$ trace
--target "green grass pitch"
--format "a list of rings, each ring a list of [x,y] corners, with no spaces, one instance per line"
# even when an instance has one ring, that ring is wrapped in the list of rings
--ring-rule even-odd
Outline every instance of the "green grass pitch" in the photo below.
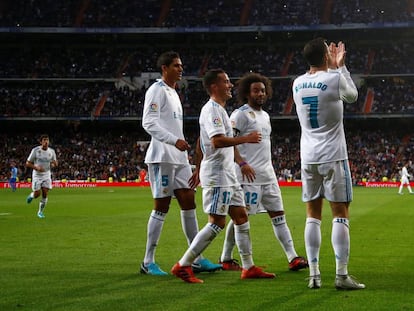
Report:
[[[351,205],[351,255],[349,271],[368,287],[364,290],[349,292],[334,290],[334,257],[330,242],[331,214],[326,202],[324,210],[321,258],[322,288],[318,290],[307,289],[308,271],[290,272],[279,243],[275,240],[268,216],[264,214],[251,217],[251,232],[255,263],[278,275],[274,280],[240,280],[239,272],[221,271],[209,274],[200,274],[205,284],[187,284],[171,275],[164,277],[156,277],[138,274],[139,265],[144,255],[147,220],[153,205],[149,188],[96,188],[92,189],[55,189],[50,193],[44,219],[37,219],[38,199],[28,205],[25,200],[30,190],[20,189],[13,193],[8,189],[0,189],[0,310],[239,310],[414,310],[414,250],[413,243],[414,195],[397,196],[397,189],[380,189],[354,188],[354,201]],[[181,256],[187,247],[182,231],[177,203],[174,199],[164,226],[156,255],[158,263],[167,272]],[[305,209],[300,197],[300,188],[282,188],[288,222],[299,254],[305,255],[303,234],[305,219]],[[223,231],[203,254],[215,262],[220,254],[224,235]],[[208,217],[201,210],[200,189],[197,194],[199,225],[204,226]]]

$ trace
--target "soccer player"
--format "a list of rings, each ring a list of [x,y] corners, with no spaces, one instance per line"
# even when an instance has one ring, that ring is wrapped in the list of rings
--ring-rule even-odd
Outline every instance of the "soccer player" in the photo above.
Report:
[[[310,41],[304,46],[303,53],[305,59],[309,65],[309,71],[294,80],[292,88],[295,105],[301,128],[300,152],[301,160],[302,200],[306,203],[307,215],[304,235],[310,275],[308,287],[314,289],[321,288],[321,278],[319,266],[319,254],[321,243],[321,222],[323,198],[329,201],[333,217],[331,239],[336,261],[336,272],[335,285],[337,289],[362,289],[366,287],[347,274],[350,250],[349,207],[352,200],[352,183],[348,160],[347,148],[343,124],[343,102],[352,103],[357,100],[358,91],[345,65],[346,48],[343,42],[327,44],[323,38],[317,38]]]
[[[225,109],[226,101],[232,97],[231,92],[233,85],[230,81],[226,72],[221,69],[208,70],[203,79],[203,84],[210,98],[202,108],[199,119],[200,129],[199,145],[203,154],[201,164],[197,166],[193,176],[201,182],[202,187],[203,211],[209,215],[208,222],[198,234],[182,257],[173,267],[171,272],[179,278],[190,283],[204,283],[201,279],[195,277],[191,265],[197,256],[208,247],[213,240],[224,228],[227,214],[232,218],[235,224],[235,238],[240,254],[243,268],[241,274],[241,279],[256,278],[274,278],[276,274],[264,272],[261,268],[254,265],[250,237],[250,226],[245,206],[243,190],[237,180],[234,163],[234,146],[245,143],[259,143],[261,139],[261,133],[254,131],[245,136],[233,137],[233,132],[229,118]],[[193,180],[192,185],[199,184]],[[200,159],[196,159],[197,164]]]
[[[407,169],[409,165],[408,161],[402,168],[401,171],[401,177],[399,189],[398,194],[402,195],[403,194],[402,192],[404,185],[407,185],[407,187],[409,191],[410,194],[414,194],[410,186],[410,183],[409,178],[413,177],[409,174]]]
[[[262,138],[259,144],[242,144],[237,146],[236,159],[237,164],[236,169],[238,180],[241,184],[244,192],[248,215],[255,215],[260,209],[268,212],[275,236],[280,243],[285,253],[289,263],[289,269],[295,271],[308,267],[307,259],[297,255],[291,233],[286,220],[281,193],[272,163],[271,136],[272,129],[269,114],[261,108],[272,95],[273,91],[271,81],[266,77],[256,73],[248,73],[237,82],[238,88],[238,102],[243,105],[234,111],[230,117],[231,122],[235,136],[246,135],[254,131],[261,132]],[[232,259],[232,253],[235,243],[233,222],[231,221],[227,224],[226,235],[220,260],[224,270],[236,270],[240,268],[236,260]]]
[[[145,256],[140,268],[140,273],[160,276],[167,275],[167,272],[163,271],[155,261],[155,252],[161,233],[164,221],[169,210],[171,199],[174,194],[181,208],[181,218],[183,230],[189,244],[198,233],[198,226],[195,208],[196,208],[194,190],[190,187],[188,182],[192,174],[191,167],[188,160],[188,151],[190,147],[183,134],[183,111],[181,102],[175,88],[177,81],[181,80],[183,71],[183,65],[178,53],[173,51],[162,53],[157,61],[157,65],[161,72],[162,78],[153,83],[146,92],[145,97],[142,124],[143,128],[151,135],[151,141],[145,156],[145,162],[148,166],[148,172],[154,203],[154,207],[150,215],[147,227],[147,239]],[[201,255],[192,267],[198,272],[209,272],[221,269],[221,265],[212,263]]]
[[[9,184],[12,191],[15,192],[16,190],[16,186],[18,170],[14,161],[11,161],[10,166],[10,175]]]
[[[32,170],[32,191],[26,199],[27,203],[31,203],[33,199],[42,195],[39,204],[37,215],[40,218],[44,218],[44,210],[48,200],[48,193],[52,188],[51,169],[57,167],[58,163],[56,156],[55,150],[49,147],[49,137],[46,133],[40,136],[40,145],[32,149],[26,163],[26,167],[31,168]]]

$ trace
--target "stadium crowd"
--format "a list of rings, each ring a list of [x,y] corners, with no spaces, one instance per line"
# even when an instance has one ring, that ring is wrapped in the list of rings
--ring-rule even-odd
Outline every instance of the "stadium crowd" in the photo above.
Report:
[[[34,45],[24,49],[20,47],[4,46],[0,49],[0,79],[7,79],[47,79],[103,79],[136,78],[147,72],[158,72],[154,66],[156,57],[166,48],[162,47],[155,48],[147,46],[133,47],[120,49],[105,47],[97,43],[92,47],[75,47],[71,46],[57,47],[41,45]],[[273,78],[287,78],[298,75],[306,70],[306,65],[303,59],[300,47],[290,46],[281,46],[283,37],[274,42],[256,42],[246,43],[235,40],[229,40],[224,44],[220,43],[210,48],[203,48],[203,45],[197,46],[197,37],[191,40],[191,47],[181,46],[177,48],[184,63],[185,76],[193,79],[199,77],[206,67],[212,68],[219,67],[227,68],[232,77],[238,77],[247,72],[253,71],[258,72]],[[350,71],[355,75],[375,75],[410,74],[414,65],[411,42],[397,42],[390,46],[387,42],[373,43],[369,46],[364,46],[359,41],[349,43],[349,53],[348,66]],[[248,39],[242,36],[239,40]]]
[[[109,0],[93,1],[77,1],[73,0],[62,2],[50,0],[35,0],[31,1],[19,0],[8,0],[2,2],[0,9],[0,26],[7,27],[13,26],[38,27],[161,27],[198,27],[221,26],[258,25],[305,25],[357,23],[405,22],[414,20],[414,7],[412,1],[408,0],[384,1],[380,2],[367,0],[342,0],[338,1],[324,0],[312,1],[303,0],[279,2],[271,0],[256,1],[252,0],[240,0],[212,2],[208,1],[174,0],[161,1],[157,0],[125,1],[113,1]]]
[[[39,46],[35,45],[31,48],[18,50],[14,47],[2,47],[0,62],[0,117],[87,117],[95,114],[95,109],[100,100],[104,99],[100,115],[113,117],[132,116],[141,116],[143,97],[146,88],[153,78],[142,79],[142,73],[158,73],[154,66],[155,59],[162,48],[143,48],[136,52],[132,48],[120,50],[113,48],[101,49],[99,45],[87,48],[73,47],[63,48]],[[276,90],[274,98],[270,102],[269,111],[271,115],[294,114],[294,111],[284,109],[291,95],[290,85],[293,78],[306,70],[300,49],[292,50],[293,46],[280,48],[267,44],[247,47],[239,44],[219,45],[216,49],[206,50],[199,48],[184,47],[179,51],[184,63],[186,83],[181,85],[180,91],[186,115],[196,116],[206,97],[198,77],[205,68],[223,67],[232,75],[234,81],[245,72],[254,71],[272,77],[273,85]],[[408,43],[399,43],[391,46],[383,42],[373,47],[356,46],[348,51],[349,56],[348,67],[357,83],[360,95],[357,104],[346,105],[345,114],[378,113],[413,113],[414,95],[412,69],[414,65],[412,46]],[[371,109],[364,108],[368,90],[372,91],[374,95]],[[229,102],[229,110],[234,109],[234,103]]]
[[[108,117],[112,118],[131,117],[141,117],[145,90],[144,86],[135,90],[125,85],[120,87],[114,83],[102,82],[68,82],[56,81],[40,82],[32,81],[23,83],[7,82],[2,81],[0,85],[0,117],[6,118],[11,117],[63,117],[68,118],[87,117]],[[413,77],[381,77],[360,80],[358,103],[345,105],[345,114],[351,115],[368,113],[389,114],[414,114],[414,96]],[[271,116],[294,115],[294,107],[290,110],[285,109],[291,94],[291,79],[276,79],[272,81],[275,93],[269,103],[268,110]],[[206,98],[205,93],[199,80],[195,80],[179,89],[186,117],[193,117],[197,116]],[[368,90],[373,92],[371,109],[365,108]],[[237,107],[236,101],[230,100],[227,109],[230,111]]]
[[[45,83],[26,83],[15,85],[4,85],[0,86],[0,93],[2,105],[0,107],[0,117],[63,117],[67,118],[76,117],[80,117],[93,118],[99,107],[99,100],[105,96],[106,102],[99,113],[102,116],[106,116],[110,117],[114,116],[121,117],[139,116],[142,114],[143,98],[143,90],[132,90],[127,87],[117,88],[114,83],[99,83],[95,82],[87,83],[62,83],[58,81],[51,82]]]
[[[135,129],[126,130],[119,127],[106,130],[104,126],[100,126],[95,130],[80,129],[78,124],[71,124],[49,134],[51,138],[51,146],[55,149],[60,165],[53,173],[53,179],[85,180],[93,178],[106,181],[109,177],[119,181],[125,180],[134,181],[138,179],[140,170],[147,168],[143,162],[149,138],[140,128],[138,121]],[[414,158],[414,132],[405,132],[401,129],[360,130],[356,127],[347,131],[348,149],[354,185],[365,179],[369,181],[381,181],[385,177],[389,180],[399,180],[399,171],[403,163]],[[275,122],[272,137],[273,166],[279,179],[285,181],[300,179],[299,139],[299,128],[287,130],[282,128]],[[6,181],[9,174],[11,161],[16,161],[19,171],[19,180],[25,180],[31,176],[31,172],[24,167],[29,150],[37,144],[35,135],[31,132],[23,132],[16,135],[2,133],[0,137],[6,143],[0,147],[0,181]],[[188,141],[195,147],[197,131],[189,128],[186,132]],[[191,162],[194,150],[189,154]],[[409,170],[414,170],[413,162]]]

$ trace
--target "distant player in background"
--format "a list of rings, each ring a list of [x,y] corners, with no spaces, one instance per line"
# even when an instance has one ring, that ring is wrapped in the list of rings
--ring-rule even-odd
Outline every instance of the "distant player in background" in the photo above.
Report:
[[[51,169],[57,167],[58,163],[54,149],[49,147],[49,137],[46,133],[40,136],[40,145],[32,149],[26,163],[26,167],[31,168],[32,170],[32,191],[27,198],[27,203],[31,203],[33,199],[42,195],[39,205],[38,213],[37,214],[39,218],[44,218],[44,210],[48,200],[48,192],[52,187]]]
[[[270,218],[275,237],[280,243],[288,260],[290,270],[294,271],[309,267],[307,260],[297,254],[289,227],[286,220],[282,197],[272,163],[271,136],[272,129],[269,114],[261,108],[272,95],[273,91],[270,80],[265,76],[255,73],[248,73],[237,82],[238,88],[238,102],[244,105],[232,112],[230,118],[235,136],[244,136],[254,131],[261,132],[262,138],[259,144],[242,144],[237,146],[235,156],[237,177],[244,191],[246,204],[249,215],[253,215],[261,211],[267,212]],[[234,225],[232,221],[227,224],[226,235],[220,262],[223,266],[223,270],[239,270],[239,266],[232,256],[232,252],[235,245],[234,230]]]
[[[147,174],[147,170],[143,168],[139,171],[139,181],[141,182],[145,182],[146,180]]]
[[[145,255],[139,271],[144,274],[163,276],[168,274],[163,271],[155,261],[155,253],[165,219],[169,210],[172,196],[176,197],[181,209],[181,220],[183,230],[189,245],[198,232],[198,224],[196,216],[195,192],[189,185],[189,180],[192,175],[191,167],[188,160],[188,151],[190,147],[183,134],[183,111],[181,102],[175,88],[177,81],[181,80],[183,71],[183,65],[178,52],[169,51],[164,53],[158,58],[157,65],[163,76],[150,86],[145,95],[142,124],[147,133],[151,135],[151,141],[145,156],[145,162],[148,166],[148,172],[154,203],[154,207],[150,215],[147,226],[147,238]],[[223,268],[218,264],[214,264],[201,256],[193,263],[193,269],[197,272],[209,272]]]
[[[16,165],[15,161],[11,161],[10,166],[10,175],[9,184],[12,191],[15,192],[16,190],[17,177],[18,173],[18,169],[16,166]]]
[[[358,282],[348,274],[348,266],[350,250],[349,207],[352,200],[352,183],[348,160],[348,155],[343,123],[343,102],[352,103],[356,101],[358,96],[358,91],[345,65],[345,59],[346,53],[345,46],[341,41],[337,45],[332,43],[328,46],[324,39],[317,38],[308,42],[303,49],[303,55],[309,66],[309,71],[294,80],[292,88],[295,105],[301,128],[300,152],[301,160],[302,200],[306,203],[307,215],[304,235],[310,275],[308,287],[314,289],[321,288],[321,277],[319,267],[319,255],[321,244],[321,226],[323,199],[327,199],[330,204],[333,218],[331,236],[331,241],[335,255],[336,267],[335,285],[337,289],[362,289],[366,286]]]
[[[399,189],[398,194],[402,195],[403,193],[403,189],[404,185],[406,185],[408,189],[410,194],[414,194],[410,186],[410,183],[409,178],[413,177],[408,173],[408,169],[409,163],[408,162],[402,167],[401,172],[401,176],[400,185]]]

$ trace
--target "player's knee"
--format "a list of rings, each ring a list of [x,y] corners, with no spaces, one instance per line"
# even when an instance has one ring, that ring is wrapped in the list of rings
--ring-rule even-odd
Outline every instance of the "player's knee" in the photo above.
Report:
[[[237,209],[233,209],[231,213],[229,213],[234,223],[234,224],[239,225],[246,223],[248,220],[248,215],[245,209],[241,208],[235,208]]]

